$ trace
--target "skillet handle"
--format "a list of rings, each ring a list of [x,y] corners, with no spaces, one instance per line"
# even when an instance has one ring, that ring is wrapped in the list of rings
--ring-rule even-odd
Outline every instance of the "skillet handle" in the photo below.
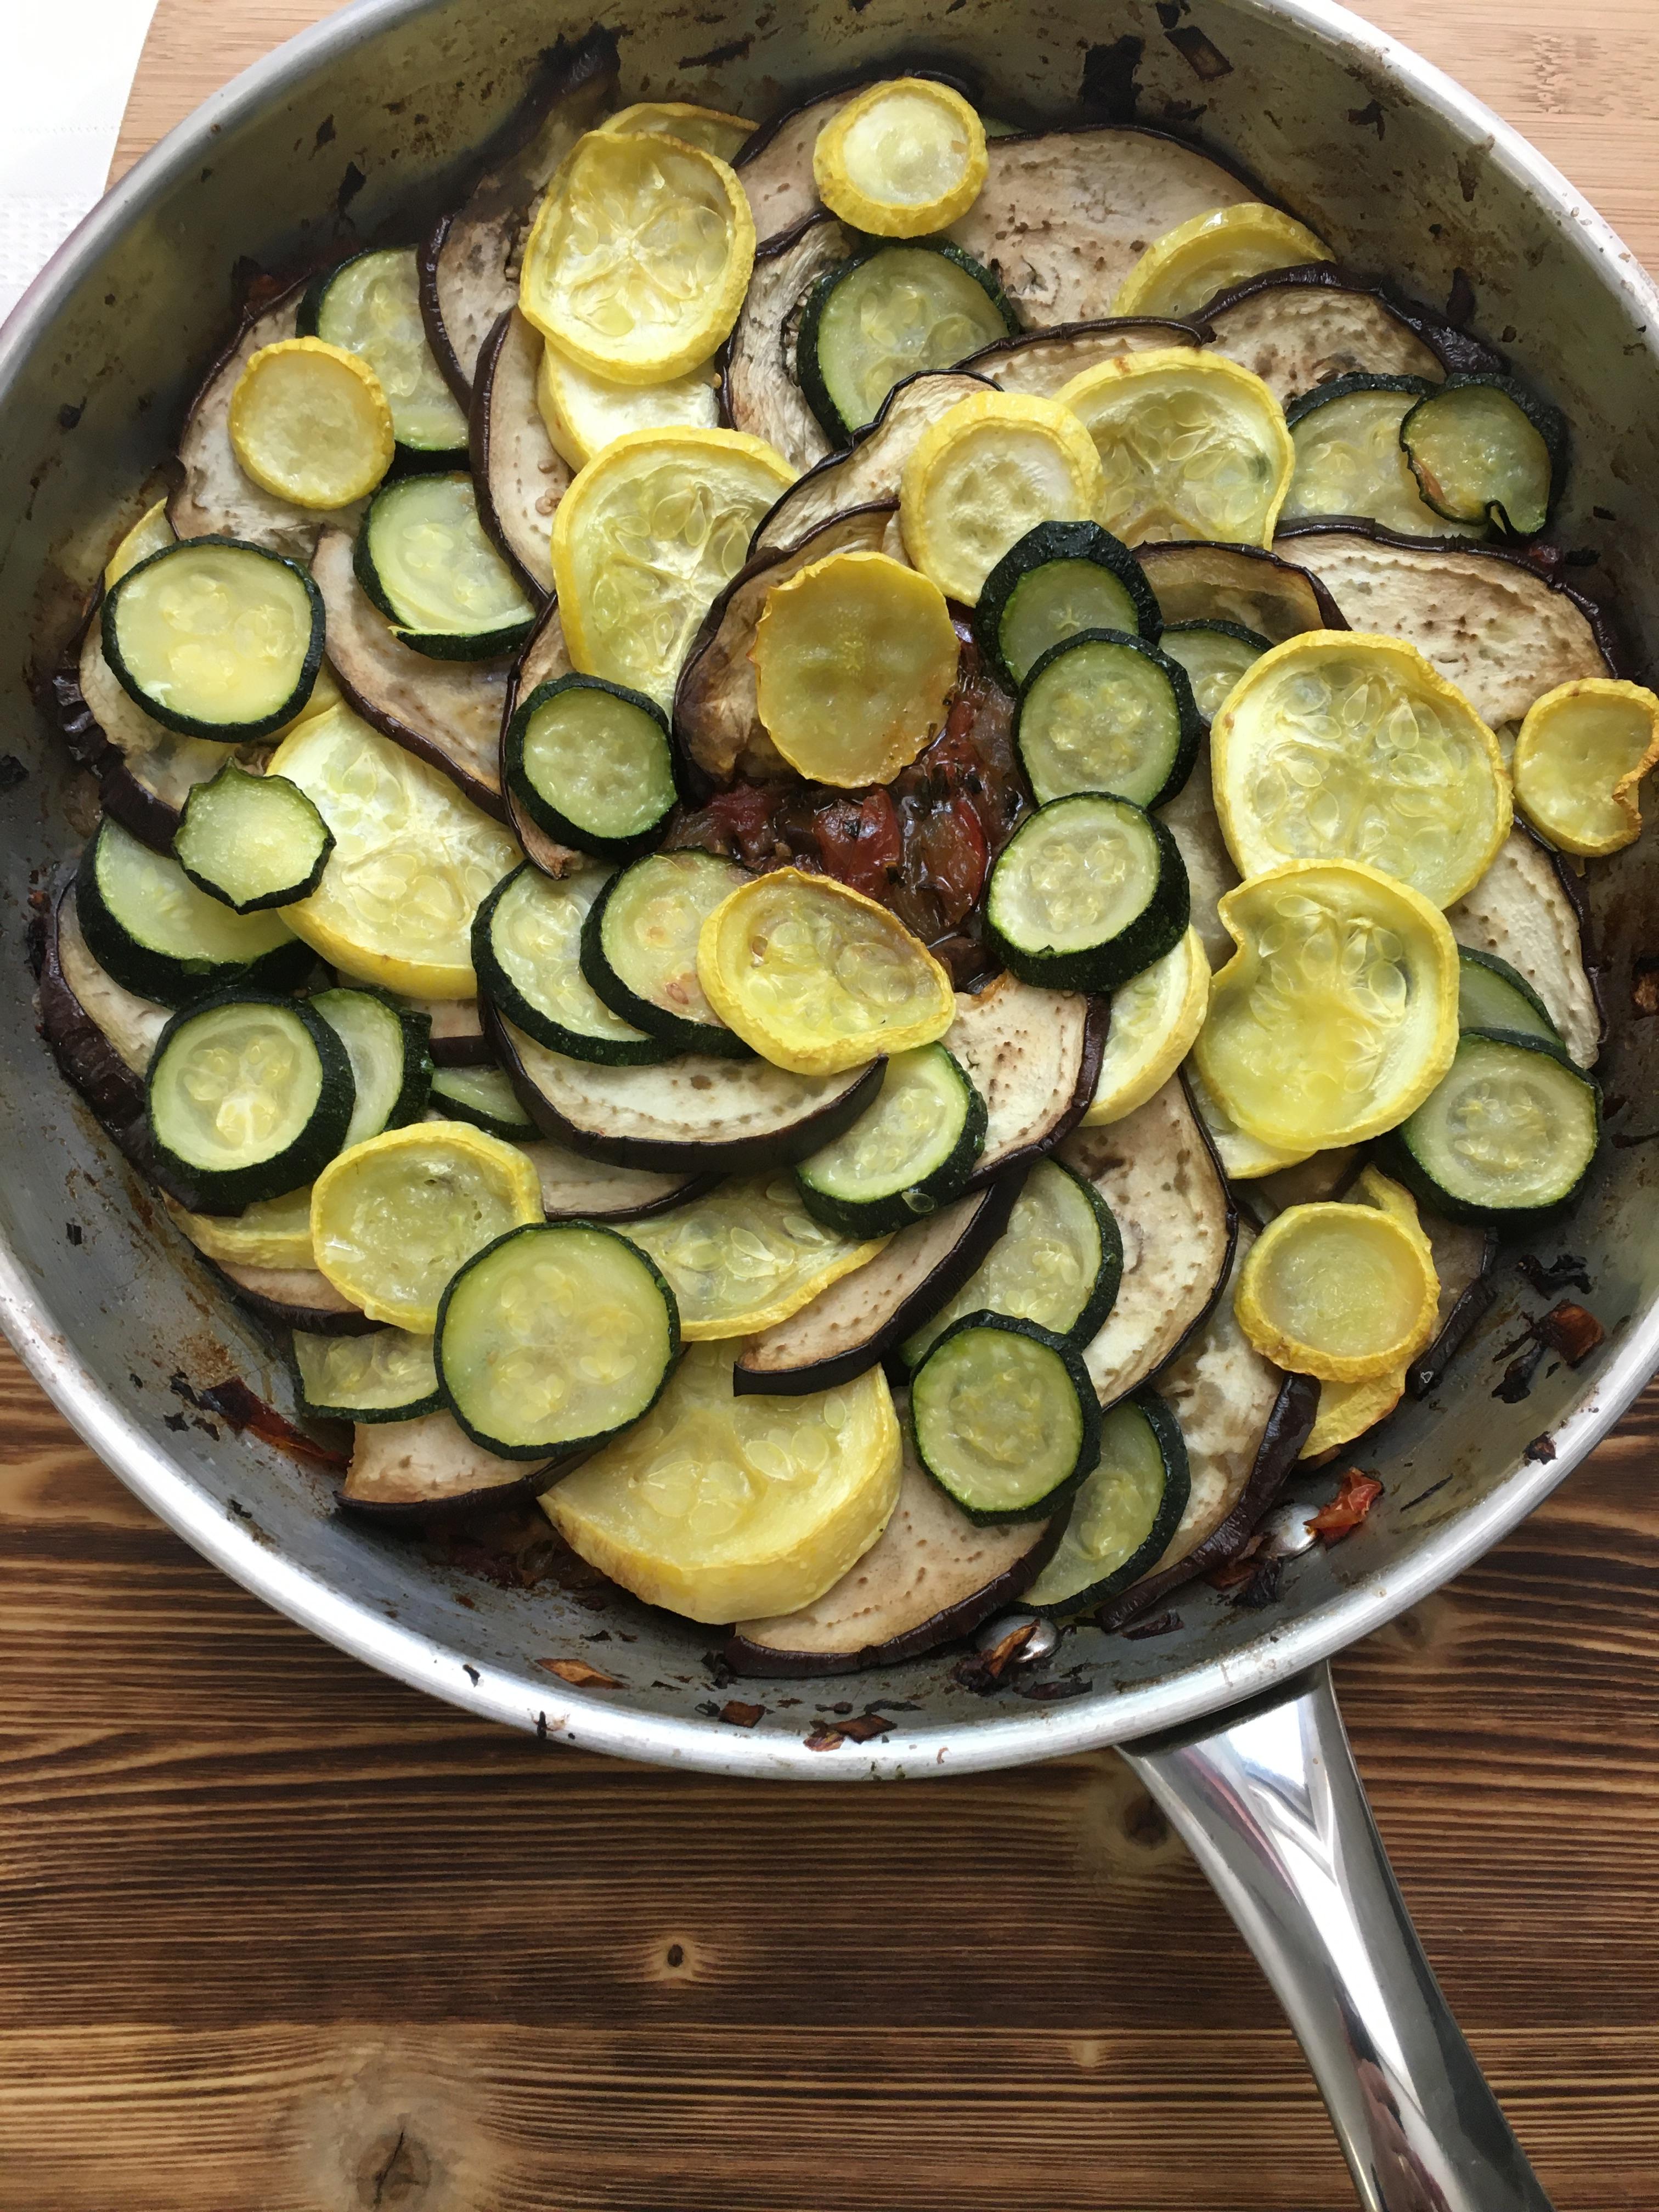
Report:
[[[1328,2108],[1364,2212],[1551,2212],[1546,2197],[1448,2008],[1413,1930],[1370,1813],[1324,1665],[1219,1718],[1121,1747],[1122,1753],[1195,1856],[1266,1972],[1297,2036]]]

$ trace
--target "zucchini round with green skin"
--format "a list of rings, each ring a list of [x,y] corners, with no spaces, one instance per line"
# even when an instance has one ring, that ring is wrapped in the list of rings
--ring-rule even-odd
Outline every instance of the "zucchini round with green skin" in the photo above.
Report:
[[[268,735],[297,717],[310,696],[323,659],[325,615],[319,591],[304,568],[264,547],[227,538],[202,537],[171,544],[129,570],[104,599],[100,620],[104,658],[124,690],[151,718],[183,734],[237,745]]]
[[[1194,620],[1165,625],[1158,641],[1164,653],[1185,670],[1198,712],[1206,722],[1213,720],[1241,675],[1273,646],[1271,641],[1242,623],[1221,620]]]
[[[802,1203],[813,1218],[847,1235],[872,1237],[891,1234],[936,1212],[962,1190],[982,1148],[988,1120],[988,1106],[960,1064],[939,1042],[894,1055],[888,1060],[878,1100],[842,1136],[799,1164],[795,1172]]]
[[[1184,667],[1144,639],[1115,629],[1079,630],[1043,651],[1024,680],[1013,724],[1013,737],[1022,766],[1039,805],[1080,793],[1113,793],[1148,809],[1164,804],[1179,792],[1191,771],[1200,734],[1200,719]]]
[[[1020,1596],[1021,1604],[1042,1613],[1082,1612],[1122,1590],[1153,1565],[1164,1552],[1186,1509],[1191,1490],[1186,1444],[1173,1412],[1163,1399],[1147,1389],[1118,1404],[1103,1419],[1098,1460],[1077,1490],[1065,1529],[1050,1559]]]
[[[194,886],[175,860],[142,843],[116,822],[106,817],[82,853],[76,876],[76,909],[82,933],[94,959],[122,987],[140,997],[179,1008],[209,991],[246,985],[280,989],[301,983],[316,957],[273,910],[241,916]]]
[[[1535,1036],[1560,1048],[1564,1042],[1545,1005],[1530,984],[1508,963],[1497,956],[1460,944],[1458,1014],[1459,1030],[1506,1032]]]
[[[1493,374],[1459,374],[1432,388],[1411,408],[1400,424],[1399,443],[1426,504],[1445,520],[1465,525],[1494,525],[1510,536],[1533,536],[1545,526],[1566,460],[1565,419],[1512,379]]]
[[[1450,1071],[1428,1098],[1387,1140],[1387,1164],[1425,1205],[1452,1220],[1493,1223],[1508,1229],[1522,1230],[1567,1207],[1577,1197],[1593,1162],[1601,1131],[1600,1086],[1570,1061],[1560,1047],[1536,1036],[1470,1030],[1461,1036]]]
[[[508,1231],[467,1261],[443,1292],[433,1346],[442,1397],[461,1427],[476,1443],[505,1458],[539,1461],[568,1456],[630,1425],[653,1406],[673,1370],[679,1352],[679,1316],[673,1292],[649,1256],[617,1232],[595,1223],[538,1224]]]
[[[732,1058],[750,1058],[753,1048],[721,1020],[707,998],[697,974],[697,949],[702,924],[731,892],[750,879],[750,871],[715,854],[690,850],[648,854],[608,878],[588,910],[581,931],[580,969],[590,988],[613,1013],[674,1051],[705,1052]]]
[[[428,345],[421,311],[416,249],[394,247],[362,252],[317,278],[300,302],[296,335],[313,336],[366,360],[378,378],[391,411],[394,436],[405,453],[425,462],[438,455],[464,465],[468,441],[468,418],[451,393]]]
[[[502,775],[517,802],[548,837],[602,858],[629,859],[653,840],[678,798],[666,717],[656,702],[642,694],[588,675],[570,674],[537,686],[514,714],[503,738]]]
[[[463,660],[500,657],[515,652],[533,627],[535,611],[507,565],[483,529],[471,477],[459,472],[408,476],[381,488],[368,508],[355,546],[353,566],[359,584],[403,643],[434,659]]]
[[[1008,969],[1025,983],[1066,991],[1104,992],[1116,989],[1179,943],[1191,920],[1187,872],[1174,836],[1164,823],[1132,801],[1115,795],[1085,793],[1051,800],[1024,821],[994,866],[983,912],[988,940]]]
[[[447,1119],[465,1121],[509,1141],[531,1141],[539,1134],[536,1123],[527,1116],[507,1076],[498,1067],[460,1067],[434,1069],[432,1084],[431,1107]]]
[[[420,1119],[427,1109],[434,1071],[428,1045],[430,1017],[398,1008],[377,991],[341,986],[316,994],[307,1003],[338,1036],[350,1061],[355,1085],[355,1104],[342,1149]]]
[[[550,1051],[606,1066],[633,1066],[658,1063],[672,1056],[670,1048],[616,1014],[596,994],[582,973],[580,950],[584,922],[606,878],[599,868],[585,870],[556,881],[526,863],[501,883],[479,907],[472,928],[472,956],[483,994],[511,1022]]]
[[[993,273],[945,238],[878,245],[822,275],[810,291],[802,316],[797,346],[797,374],[803,394],[835,450],[844,448],[877,416],[893,386],[918,372],[943,370],[1019,330],[1018,320]]]
[[[228,757],[214,777],[191,788],[173,842],[174,856],[193,884],[240,915],[293,904],[315,890],[336,841],[307,794],[284,776],[251,774]]]
[[[199,1001],[175,1016],[161,1036],[147,1076],[146,1096],[151,1139],[160,1177],[191,1210],[234,1213],[260,1200],[276,1198],[309,1182],[341,1150],[350,1122],[356,1092],[350,1060],[337,1033],[303,1000],[228,991]]]
[[[1134,633],[1152,644],[1158,641],[1162,623],[1158,601],[1138,561],[1123,543],[1095,522],[1043,521],[1027,532],[996,563],[986,578],[975,612],[975,635],[981,649],[1009,690],[1016,694],[1042,655],[1060,641],[1085,630],[1101,629]]]
[[[1101,1438],[1101,1411],[1081,1357],[1067,1340],[1028,1321],[982,1311],[962,1316],[939,1338],[912,1379],[910,1413],[917,1456],[926,1471],[972,1520],[979,1523],[1047,1518],[1096,1462]]]
[[[909,1370],[918,1367],[943,1332],[963,1315],[983,1310],[1033,1322],[1081,1347],[1093,1340],[1115,1305],[1122,1275],[1123,1248],[1117,1221],[1096,1186],[1054,1158],[1035,1164],[1013,1206],[1006,1228],[964,1285],[900,1347],[899,1360]]]
[[[430,1339],[396,1328],[382,1328],[358,1335],[322,1334],[295,1329],[291,1345],[301,1408],[315,1417],[369,1424],[413,1419],[438,1410],[441,1402]]]
[[[1285,522],[1324,516],[1364,517],[1400,533],[1421,537],[1447,535],[1448,525],[1425,501],[1400,445],[1400,425],[1418,401],[1438,387],[1419,376],[1355,372],[1315,386],[1287,407],[1286,418],[1297,465],[1280,519]],[[1459,526],[1454,535],[1484,537],[1485,518],[1472,532]]]

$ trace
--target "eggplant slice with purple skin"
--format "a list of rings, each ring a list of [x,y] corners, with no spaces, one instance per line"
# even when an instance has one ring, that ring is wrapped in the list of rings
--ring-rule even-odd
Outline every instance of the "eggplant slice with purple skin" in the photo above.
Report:
[[[597,25],[572,44],[562,38],[545,55],[541,76],[483,158],[487,165],[462,207],[441,219],[418,255],[421,306],[429,345],[451,389],[464,409],[470,408],[480,352],[499,318],[517,301],[519,255],[541,194],[578,138],[614,106],[619,64],[614,35]]]
[[[586,855],[552,839],[519,804],[505,771],[506,732],[520,702],[542,684],[556,681],[573,672],[556,601],[550,598],[509,675],[503,700],[497,770],[509,824],[529,860],[545,874],[557,878],[586,864]]]
[[[1202,334],[1192,323],[1168,319],[1108,318],[1027,331],[1000,340],[957,364],[958,369],[989,377],[1003,391],[1019,395],[1053,398],[1075,376],[1099,363],[1142,351],[1203,344]]]
[[[830,216],[818,211],[757,252],[750,289],[727,344],[723,390],[733,428],[766,440],[799,471],[809,469],[830,452],[830,443],[801,391],[796,372],[796,345],[805,296],[817,277],[850,258],[858,246],[857,235]]]
[[[977,1526],[967,1518],[916,1462],[908,1422],[901,1408],[904,1461],[899,1498],[882,1537],[827,1593],[794,1614],[738,1623],[725,1647],[726,1663],[738,1675],[812,1677],[848,1673],[911,1659],[970,1633],[1032,1580],[1054,1549],[1065,1519]]]
[[[549,1220],[600,1219],[611,1222],[644,1219],[670,1210],[699,1195],[714,1179],[705,1176],[643,1170],[592,1159],[549,1139],[522,1143],[518,1147],[538,1170],[544,1212]]]
[[[500,732],[512,663],[505,660],[437,661],[404,644],[362,590],[353,570],[353,542],[343,530],[325,529],[317,546],[312,570],[325,605],[329,662],[343,695],[360,714],[383,734],[446,773],[472,803],[501,821],[507,818],[499,777]]]
[[[1178,1075],[1133,1114],[1113,1124],[1078,1128],[1060,1148],[1060,1161],[1094,1185],[1116,1218],[1122,1243],[1122,1274],[1116,1300],[1109,1318],[1082,1354],[1103,1408],[1158,1377],[1215,1310],[1229,1277],[1238,1231],[1231,1195],[1207,1134]]]
[[[1502,1242],[1496,1230],[1474,1224],[1453,1224],[1421,1208],[1419,1215],[1431,1244],[1440,1285],[1435,1337],[1407,1371],[1407,1389],[1411,1396],[1420,1401],[1438,1387],[1448,1369],[1499,1294],[1493,1273]]]
[[[531,1496],[545,1485],[545,1465],[528,1468],[524,1461],[499,1458],[472,1442],[447,1412],[437,1412],[405,1421],[355,1425],[351,1460],[337,1502],[346,1510],[385,1519],[408,1522],[435,1513],[455,1515],[481,1505],[496,1505],[516,1495]]]
[[[1271,552],[1263,548],[1191,541],[1150,543],[1135,548],[1135,556],[1153,590],[1166,624],[1192,620],[1234,622],[1277,643],[1310,630],[1350,628],[1334,592],[1291,544]]]
[[[1595,1065],[1605,1030],[1585,935],[1583,911],[1569,892],[1563,862],[1517,822],[1486,873],[1472,890],[1447,911],[1447,920],[1458,942],[1504,960],[1534,988],[1558,1030],[1571,1059],[1583,1068]]]
[[[477,1000],[409,1000],[403,1001],[413,1012],[426,1016],[431,1025],[427,1044],[435,1066],[477,1066],[495,1065],[495,1054],[483,1029]]]
[[[769,591],[815,562],[842,550],[879,550],[897,503],[892,501],[846,510],[822,522],[788,550],[756,553],[732,580],[706,617],[679,676],[673,710],[674,738],[686,782],[702,794],[737,776],[763,781],[793,776],[759,718],[754,649],[758,625]]]
[[[805,1395],[839,1386],[882,1360],[957,1295],[1006,1228],[1024,1180],[1024,1170],[1014,1167],[988,1188],[957,1198],[930,1218],[897,1232],[874,1258],[831,1285],[788,1320],[751,1337],[732,1370],[736,1395]]]
[[[268,1325],[276,1328],[296,1329],[319,1335],[349,1335],[371,1333],[379,1326],[344,1299],[319,1272],[308,1269],[275,1269],[216,1262],[198,1253],[202,1266],[228,1286],[239,1301]]]
[[[145,1070],[155,1043],[171,1016],[167,1010],[129,993],[106,975],[87,948],[76,915],[74,869],[63,871],[31,927],[29,953],[38,981],[37,998],[40,1033],[64,1078],[82,1098],[103,1129],[129,1158],[142,1161],[145,1155]]]
[[[1193,319],[1209,331],[1212,349],[1261,376],[1283,405],[1339,376],[1358,372],[1421,377],[1437,383],[1449,372],[1502,370],[1503,359],[1426,308],[1411,305],[1334,263],[1314,263],[1261,275],[1216,295]]]
[[[537,381],[543,343],[540,335],[514,307],[499,318],[479,356],[470,416],[470,460],[481,526],[536,604],[547,600],[553,589],[550,545],[552,515],[574,476],[549,439],[537,399]]]
[[[976,994],[957,993],[956,1018],[943,1041],[987,1103],[988,1118],[984,1143],[965,1190],[982,1189],[1015,1166],[1029,1164],[1056,1148],[1075,1127],[1094,1097],[1109,1023],[1108,1001],[1029,985],[1004,971]]]

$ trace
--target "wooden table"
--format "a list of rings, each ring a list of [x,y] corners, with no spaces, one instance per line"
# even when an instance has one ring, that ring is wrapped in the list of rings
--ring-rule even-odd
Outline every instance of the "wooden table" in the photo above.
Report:
[[[6,2212],[1340,2212],[1352,2202],[1316,2093],[1265,1984],[1180,1845],[1112,1753],[919,1790],[814,1793],[669,1776],[544,1747],[473,1722],[362,1668],[261,1607],[164,1532],[85,1451],[4,1354],[0,1386],[0,2206]],[[1656,1391],[1590,1464],[1475,1571],[1345,1658],[1342,1700],[1395,1865],[1443,1983],[1561,2212],[1659,2205],[1659,1515]],[[1659,195],[1650,151],[1659,100],[1659,23],[1648,0],[1387,2],[1372,12],[1492,101],[1555,159],[1650,261],[1659,260]],[[324,0],[161,0],[117,158],[120,168],[225,76],[327,9]]]

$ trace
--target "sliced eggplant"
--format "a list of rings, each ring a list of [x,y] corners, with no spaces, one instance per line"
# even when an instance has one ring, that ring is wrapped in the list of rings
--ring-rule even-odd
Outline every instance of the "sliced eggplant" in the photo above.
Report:
[[[972,1632],[1014,1596],[1050,1554],[1064,1518],[978,1527],[920,1468],[904,1419],[905,1453],[898,1502],[881,1538],[845,1576],[814,1603],[793,1614],[737,1624],[725,1648],[726,1662],[739,1675],[809,1677],[837,1674],[913,1658]]]
[[[539,1139],[519,1146],[537,1170],[544,1212],[549,1219],[600,1218],[615,1221],[647,1218],[672,1209],[700,1194],[708,1179],[696,1174],[651,1172],[593,1159],[550,1139]]]
[[[541,76],[486,156],[489,165],[461,208],[441,219],[420,251],[421,305],[429,345],[462,408],[469,407],[480,351],[501,315],[516,304],[518,255],[536,204],[568,152],[614,103],[618,64],[613,33],[596,26],[573,43],[562,38],[545,53]]]
[[[943,1042],[964,1069],[988,1107],[984,1143],[967,1188],[978,1189],[1002,1176],[1010,1166],[1028,1163],[1054,1149],[1077,1125],[1094,1096],[1109,1018],[1104,1001],[1030,986],[1004,972],[975,994],[957,994],[956,1018]]]
[[[804,396],[796,376],[796,346],[805,301],[816,279],[848,259],[856,246],[856,235],[828,214],[817,211],[757,254],[750,286],[727,348],[725,387],[726,404],[734,428],[763,438],[799,471],[808,470],[831,450],[830,441]]]
[[[790,1319],[752,1337],[736,1362],[732,1384],[738,1394],[799,1395],[839,1386],[881,1360],[954,1297],[1002,1233],[1022,1186],[1024,1170],[1016,1167],[985,1189],[958,1198],[933,1218],[896,1234],[874,1259],[830,1286]]]
[[[1004,392],[1051,398],[1083,371],[1131,353],[1203,343],[1200,331],[1190,323],[1164,319],[1105,318],[1101,319],[1029,331],[1001,339],[957,363],[957,368],[989,377]]]
[[[42,912],[31,949],[36,965],[40,1032],[61,1072],[122,1149],[131,1152],[140,1145],[144,1099],[143,1078],[157,1041],[171,1017],[170,1010],[125,991],[97,964],[87,947],[76,919],[74,872],[70,870]]]
[[[1259,198],[1256,191],[1213,160],[1182,141],[1144,129],[1103,126],[1006,137],[990,142],[987,179],[973,207],[945,234],[997,275],[1028,328],[1103,319],[1146,244],[1193,217]]]
[[[1292,543],[1278,554],[1260,548],[1197,543],[1165,543],[1138,546],[1135,555],[1158,599],[1164,621],[1221,620],[1235,623],[1277,643],[1307,631],[1350,627],[1334,596]]]
[[[1447,912],[1447,919],[1459,943],[1504,961],[1537,994],[1572,1059],[1582,1067],[1591,1066],[1598,1056],[1602,1035],[1600,1010],[1586,959],[1579,911],[1564,885],[1559,860],[1520,825],[1516,826],[1480,883]]]
[[[504,752],[507,731],[520,704],[544,683],[555,682],[573,672],[556,601],[550,599],[508,678],[502,705],[501,745]],[[529,859],[545,873],[559,878],[584,865],[584,854],[550,836],[515,799],[512,777],[499,767],[509,823]]]
[[[1084,1350],[1084,1358],[1103,1405],[1110,1405],[1158,1375],[1213,1309],[1227,1279],[1237,1235],[1235,1208],[1213,1150],[1178,1076],[1119,1123],[1076,1129],[1060,1151],[1063,1162],[1094,1184],[1117,1222],[1122,1247],[1122,1273],[1115,1304],[1103,1326]]]
[[[261,1320],[273,1328],[305,1331],[317,1336],[366,1334],[378,1327],[314,1269],[269,1267],[210,1260],[199,1255],[204,1267],[228,1286],[235,1297]]]
[[[757,780],[782,779],[792,775],[759,718],[754,655],[757,628],[770,590],[803,568],[837,551],[880,550],[887,526],[897,511],[892,500],[836,514],[821,521],[792,547],[757,551],[711,607],[682,670],[674,702],[673,726],[689,781],[700,778],[703,791],[738,776]]]
[[[925,430],[959,401],[989,388],[986,379],[958,370],[921,373],[896,386],[878,418],[846,452],[827,456],[785,491],[757,526],[750,545],[750,558],[793,547],[831,519],[873,504],[897,501],[903,465]]]
[[[1588,602],[1521,555],[1504,549],[1402,538],[1376,527],[1308,522],[1280,530],[1275,549],[1318,576],[1341,605],[1350,624],[1365,632],[1400,637],[1416,646],[1493,728],[1520,721],[1534,700],[1565,681],[1616,673],[1599,614]]]
[[[1361,1157],[1360,1146],[1343,1146],[1313,1153],[1305,1159],[1235,1186],[1235,1196],[1258,1226],[1263,1227],[1279,1213],[1293,1206],[1334,1201],[1353,1178]]]
[[[1384,295],[1328,262],[1264,275],[1233,288],[1207,305],[1200,319],[1212,333],[1213,349],[1260,376],[1283,405],[1340,377],[1362,372],[1438,381],[1446,373],[1446,363],[1422,325],[1389,304]]]
[[[1191,924],[1197,929],[1212,970],[1224,966],[1237,952],[1237,942],[1219,920],[1218,900],[1241,880],[1223,834],[1214,805],[1208,735],[1200,741],[1192,770],[1179,794],[1158,811],[1158,817],[1174,836],[1188,873]]]
[[[522,1101],[547,1136],[593,1158],[667,1173],[739,1173],[794,1164],[845,1128],[875,1096],[884,1064],[879,1060],[829,1078],[798,1077],[757,1058],[742,1061],[690,1054],[652,1066],[604,1066],[551,1052],[492,1012],[490,1029]]]
[[[506,660],[437,661],[404,645],[362,590],[354,573],[352,540],[342,532],[330,528],[318,544],[313,571],[326,610],[329,654],[342,690],[358,713],[385,735],[447,774],[472,802],[498,819],[507,819],[499,769],[500,733],[510,665]]]
[[[1497,1298],[1498,1287],[1492,1276],[1502,1243],[1498,1231],[1489,1226],[1450,1222],[1425,1208],[1419,1209],[1421,1225],[1429,1238],[1440,1289],[1435,1337],[1407,1371],[1407,1387],[1413,1397],[1422,1400],[1437,1388],[1446,1370]]]
[[[538,605],[548,599],[553,589],[550,548],[551,516],[572,479],[572,471],[550,443],[537,400],[536,380],[543,345],[541,336],[514,307],[501,315],[479,355],[470,419],[470,457],[480,521],[494,544]]]
[[[439,1411],[410,1420],[361,1424],[355,1427],[351,1460],[339,1499],[343,1507],[399,1521],[418,1520],[436,1510],[450,1514],[477,1505],[497,1505],[515,1493],[533,1494],[540,1468],[520,1460],[498,1457],[469,1438],[449,1413]]]
[[[495,1054],[483,1030],[477,1000],[409,1000],[399,1001],[430,1024],[427,1045],[435,1066],[477,1066],[494,1064]]]

